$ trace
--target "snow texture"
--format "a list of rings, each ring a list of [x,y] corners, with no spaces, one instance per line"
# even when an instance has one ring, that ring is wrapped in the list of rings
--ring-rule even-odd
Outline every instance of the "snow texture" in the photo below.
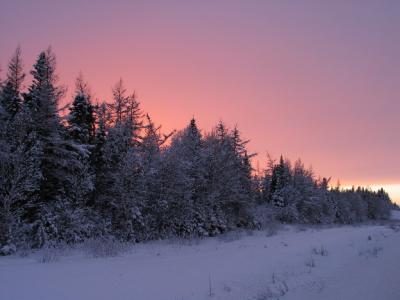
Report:
[[[392,215],[395,220],[378,225],[344,226],[337,227],[317,226],[286,226],[281,228],[277,234],[272,236],[269,231],[235,231],[218,237],[199,240],[173,240],[149,242],[131,246],[118,256],[97,258],[90,257],[77,249],[51,254],[42,250],[26,257],[12,256],[0,257],[0,299],[14,300],[37,299],[43,300],[52,299],[66,300],[93,299],[130,299],[227,299],[231,300],[256,299],[344,299],[375,299],[395,300],[400,299],[400,288],[398,284],[400,275],[400,211],[395,211]]]

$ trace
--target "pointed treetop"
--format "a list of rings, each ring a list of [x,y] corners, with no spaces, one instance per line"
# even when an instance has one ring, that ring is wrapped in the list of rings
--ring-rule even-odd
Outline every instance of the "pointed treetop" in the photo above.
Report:
[[[56,59],[50,47],[45,51],[43,51],[39,54],[31,72],[33,79],[28,92],[24,97],[25,102],[30,109],[36,111],[41,107],[51,108],[54,114],[58,109],[58,101],[64,96],[66,89],[65,87],[57,85],[58,77],[56,73]]]
[[[216,130],[218,138],[222,140],[226,137],[227,133],[227,130],[225,125],[223,121],[221,119],[217,125]]]
[[[113,102],[107,105],[111,109],[113,120],[116,124],[120,124],[125,122],[130,123],[133,127],[135,131],[142,126],[141,121],[142,113],[140,108],[140,104],[136,97],[135,93],[130,95],[126,95],[127,91],[125,87],[122,79],[120,79],[112,89],[113,97]]]
[[[196,121],[194,117],[192,117],[192,118],[189,125],[188,130],[189,128],[189,133],[193,136],[198,136],[200,137],[201,135],[196,123]]]
[[[81,73],[76,80],[76,94],[74,98],[73,103],[69,107],[70,112],[67,118],[68,120],[70,133],[73,139],[82,143],[86,144],[90,143],[93,139],[95,134],[95,123],[94,108],[90,101],[88,91],[88,86],[84,79]]]
[[[112,90],[113,95],[115,99],[120,99],[125,97],[126,89],[124,85],[123,79],[121,77],[114,86]]]
[[[75,93],[78,94],[85,95],[89,100],[91,95],[90,89],[88,84],[84,79],[82,72],[79,72],[77,79],[76,77],[75,86]]]
[[[21,95],[21,91],[23,82],[25,75],[23,68],[21,57],[21,51],[20,47],[17,47],[14,54],[10,60],[8,67],[7,76],[3,87],[1,91],[0,99],[1,105],[6,113],[7,112],[9,116],[13,117],[19,111],[22,102]]]
[[[10,61],[8,68],[7,81],[10,81],[14,88],[16,92],[20,92],[24,78],[25,78],[25,74],[23,71],[23,66],[21,56],[21,50],[20,46],[18,46],[15,51]]]
[[[50,47],[46,50],[41,52],[38,57],[34,66],[34,70],[31,71],[32,77],[33,75],[35,81],[39,82],[46,81],[42,83],[53,84],[58,80],[58,78],[55,73],[56,63],[56,59]]]
[[[235,125],[235,126],[231,132],[231,139],[232,137],[233,144],[235,151],[238,155],[244,155],[245,149],[246,151],[246,146],[249,141],[250,140],[242,140],[242,138],[240,136],[240,132],[238,129],[237,125]],[[255,155],[256,154],[250,154],[249,157],[251,157]]]

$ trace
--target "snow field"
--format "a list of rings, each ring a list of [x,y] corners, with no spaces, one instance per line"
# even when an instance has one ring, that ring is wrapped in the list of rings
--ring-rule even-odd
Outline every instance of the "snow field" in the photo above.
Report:
[[[373,225],[329,227],[311,227],[285,226],[273,237],[268,231],[254,231],[232,232],[222,236],[200,240],[176,240],[158,241],[130,246],[117,256],[94,258],[80,249],[51,254],[42,251],[22,258],[17,256],[0,257],[0,299],[11,300],[53,299],[66,300],[111,299],[124,300],[169,299],[173,300],[200,299],[257,299],[308,299],[378,299],[395,300],[400,299],[400,224],[395,222],[387,225]]]

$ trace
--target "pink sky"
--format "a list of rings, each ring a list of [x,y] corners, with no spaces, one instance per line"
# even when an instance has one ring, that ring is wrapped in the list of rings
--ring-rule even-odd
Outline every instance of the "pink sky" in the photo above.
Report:
[[[312,164],[316,173],[338,179],[345,185],[358,184],[391,187],[391,195],[399,201],[400,181],[400,34],[400,1],[159,1],[20,1],[2,0],[0,6],[0,63],[3,70],[17,45],[21,45],[27,71],[31,67],[37,54],[51,44],[57,56],[61,83],[73,88],[74,79],[81,70],[98,99],[107,101],[111,96],[111,87],[121,76],[130,91],[136,91],[144,109],[167,131],[173,128],[183,128],[192,116],[196,117],[201,127],[208,130],[221,119],[231,126],[237,124],[245,137],[251,140],[250,149],[257,152],[261,167],[265,164],[267,150],[277,158],[281,153],[292,159],[301,157],[307,165]]]

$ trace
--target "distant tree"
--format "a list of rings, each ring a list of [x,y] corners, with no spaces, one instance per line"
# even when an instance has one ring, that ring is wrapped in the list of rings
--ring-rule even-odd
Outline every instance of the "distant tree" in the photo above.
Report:
[[[171,133],[162,135],[160,132],[161,126],[156,126],[153,122],[149,115],[146,115],[146,123],[144,126],[144,134],[139,147],[139,152],[141,164],[142,172],[140,191],[139,193],[141,198],[144,199],[145,203],[143,211],[147,232],[147,238],[158,238],[163,236],[168,233],[167,222],[165,219],[165,215],[167,208],[167,203],[163,197],[161,190],[162,189],[161,170],[163,155],[163,148],[168,139],[172,136],[173,132]]]
[[[95,124],[94,107],[91,102],[89,93],[87,85],[84,81],[82,75],[80,74],[76,81],[76,87],[74,100],[70,108],[70,112],[67,118],[68,122],[68,128],[72,138],[81,144],[87,145],[92,143],[94,139],[95,129]]]
[[[387,193],[382,189],[381,189],[376,192],[365,190],[362,193],[367,202],[367,214],[368,218],[373,219],[388,219],[390,216],[390,199]]]
[[[25,74],[23,70],[23,66],[21,56],[21,51],[20,47],[17,47],[14,54],[9,63],[7,77],[1,90],[0,97],[0,104],[2,108],[7,114],[9,118],[13,118],[20,109],[22,101],[21,94],[22,85],[25,77]]]
[[[284,192],[285,187],[291,186],[291,179],[292,181],[290,162],[284,160],[282,154],[278,164],[274,166],[271,177],[270,188],[271,202],[272,200],[273,204],[279,207],[283,207],[287,205],[287,201],[285,201]]]
[[[107,177],[106,171],[107,169],[107,163],[105,155],[105,149],[104,149],[107,138],[107,107],[105,102],[101,104],[96,106],[95,109],[95,113],[97,124],[95,131],[94,145],[91,158],[91,166],[93,170],[94,174],[94,190],[92,196],[90,200],[90,205],[94,206],[94,205],[98,208],[101,206],[102,200],[101,198],[106,194],[111,179]]]
[[[136,98],[135,93],[127,95],[127,91],[121,78],[116,84],[112,90],[113,96],[113,100],[111,103],[107,104],[109,109],[112,122],[117,126],[120,124],[124,123],[125,125],[130,127],[131,133],[134,138],[137,136],[137,132],[141,130],[142,124],[142,113],[140,108],[140,104]]]
[[[213,209],[206,214],[209,216],[208,227],[208,231],[212,234],[227,230],[231,228],[247,226],[252,223],[252,219],[249,210],[254,200],[253,180],[251,175],[252,169],[250,163],[251,156],[247,154],[245,147],[246,141],[242,141],[238,129],[234,128],[230,133],[224,123],[220,122],[213,131],[213,132],[206,137],[206,149],[207,191],[208,205],[205,206]]]
[[[272,195],[271,186],[272,175],[274,171],[275,165],[275,161],[269,153],[267,153],[267,165],[263,173],[264,173],[260,180],[261,180],[261,202],[264,203],[271,203],[272,199]]]
[[[162,193],[168,204],[168,210],[166,217],[169,222],[168,226],[174,234],[181,236],[202,235],[206,234],[205,225],[204,223],[206,218],[202,209],[205,199],[205,177],[206,173],[204,161],[204,142],[200,131],[197,126],[195,119],[193,118],[185,129],[177,133],[173,138],[170,146],[166,151],[162,168],[163,186]]]
[[[236,222],[231,218],[232,212],[228,212],[229,202],[231,198],[232,190],[232,180],[236,179],[236,174],[232,174],[236,159],[229,133],[224,123],[219,122],[215,129],[205,138],[206,152],[206,174],[207,199],[209,211],[207,211],[208,219],[207,229],[211,236],[227,230]]]
[[[139,134],[142,127],[142,115],[139,104],[134,95],[127,96],[122,80],[120,80],[113,89],[113,101],[105,106],[100,107],[99,124],[95,141],[94,157],[95,171],[95,202],[106,225],[106,231],[114,232],[119,238],[127,240],[135,240],[142,239],[143,233],[143,221],[141,215],[143,204],[139,196],[140,178],[141,168],[138,150],[141,138]]]
[[[248,211],[249,207],[253,204],[254,197],[252,187],[252,173],[251,158],[256,154],[249,154],[246,147],[249,141],[247,140],[242,140],[238,128],[235,126],[230,135],[231,145],[234,156],[233,162],[234,162],[232,171],[231,171],[234,176],[236,182],[232,184],[232,192],[231,199],[233,200],[231,203],[236,220],[236,226],[241,226],[239,227],[247,226],[252,223],[251,217]]]

